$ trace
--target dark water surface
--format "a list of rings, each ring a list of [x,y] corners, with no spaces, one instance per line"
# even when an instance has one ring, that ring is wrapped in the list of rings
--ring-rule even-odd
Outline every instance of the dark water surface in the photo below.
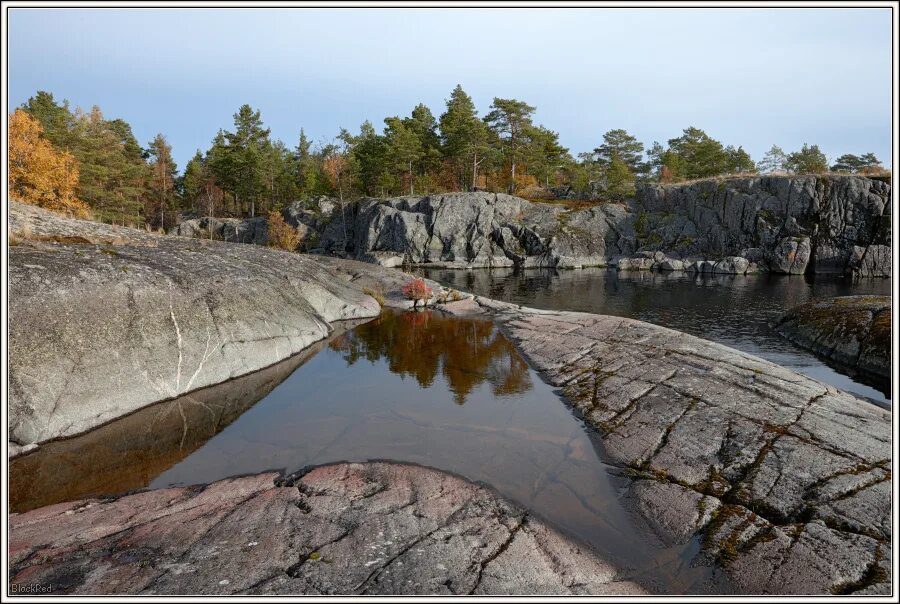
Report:
[[[665,547],[647,532],[622,500],[624,480],[605,464],[594,434],[581,423],[489,321],[452,318],[429,312],[386,313],[374,321],[360,325],[266,370],[145,409],[79,437],[48,444],[11,463],[10,504],[13,511],[93,495],[121,493],[133,489],[204,483],[235,475],[273,469],[295,470],[308,465],[347,460],[387,459],[424,464],[484,482],[556,526],[586,542],[648,589],[672,593],[728,590],[720,574],[690,563],[699,546],[696,540],[684,546]]]
[[[770,325],[789,309],[804,302],[844,295],[872,294],[891,295],[891,279],[864,279],[856,281],[840,277],[772,275],[768,274],[740,276],[725,275],[695,276],[683,273],[662,273],[647,271],[620,272],[598,268],[563,271],[497,269],[464,271],[429,269],[421,271],[427,277],[452,287],[487,297],[543,309],[579,311],[629,317],[668,327],[720,343],[760,357],[873,401],[884,406],[889,406],[890,389],[887,385],[861,381],[844,373],[842,368],[834,368],[780,336]]]

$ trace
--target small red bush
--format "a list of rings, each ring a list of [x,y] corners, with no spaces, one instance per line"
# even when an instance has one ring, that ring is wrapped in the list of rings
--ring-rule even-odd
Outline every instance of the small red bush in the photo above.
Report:
[[[423,305],[427,305],[427,301],[432,297],[432,290],[425,282],[423,278],[417,278],[408,282],[402,286],[401,290],[404,296],[414,302],[414,309],[420,299],[423,301]]]

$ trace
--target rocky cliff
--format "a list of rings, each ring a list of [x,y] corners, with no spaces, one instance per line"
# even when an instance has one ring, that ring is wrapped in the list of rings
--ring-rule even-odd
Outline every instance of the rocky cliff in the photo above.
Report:
[[[890,276],[890,212],[891,186],[885,182],[861,176],[828,175],[824,176],[762,176],[714,179],[676,185],[647,185],[639,187],[633,207],[635,236],[640,249],[658,250],[675,257],[743,257],[772,271],[793,274],[854,272],[864,276]]]
[[[509,267],[540,268],[576,268],[607,265],[626,270],[668,270],[741,274],[762,271],[791,274],[832,273],[872,277],[890,277],[890,184],[866,176],[760,176],[711,179],[684,184],[639,186],[635,199],[625,204],[600,203],[589,207],[572,207],[557,203],[534,203],[513,196],[480,192],[383,199],[368,198],[343,204],[326,197],[295,203],[282,210],[286,221],[298,229],[304,250],[353,258],[386,266],[425,265],[453,268]],[[195,218],[174,229],[174,234],[217,238],[229,241],[265,243],[265,224],[259,218],[243,221]]]
[[[574,211],[557,204],[532,203],[509,195],[478,192],[389,199],[364,199],[334,210],[320,237],[319,248],[328,253],[339,253],[389,266],[404,264],[425,264],[457,268],[504,266],[575,268],[606,265],[607,258],[633,252],[633,241],[629,234],[630,213],[623,205],[605,204]]]

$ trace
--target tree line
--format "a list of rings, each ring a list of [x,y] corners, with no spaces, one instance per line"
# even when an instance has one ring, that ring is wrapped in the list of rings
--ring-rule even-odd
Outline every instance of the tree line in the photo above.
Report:
[[[56,101],[51,93],[39,91],[10,116],[10,190],[20,199],[113,223],[167,228],[177,223],[181,214],[228,216],[256,216],[317,195],[329,195],[344,200],[364,196],[412,195],[476,189],[511,193],[534,199],[551,197],[562,191],[586,199],[622,200],[633,194],[637,181],[676,182],[728,174],[785,172],[802,174],[827,172],[870,173],[883,169],[874,154],[840,156],[832,166],[816,144],[788,153],[774,145],[758,163],[740,146],[726,145],[695,126],[684,129],[680,136],[646,146],[622,128],[609,130],[595,150],[574,157],[559,141],[558,133],[534,121],[535,107],[517,99],[496,98],[482,117],[471,98],[458,84],[451,93],[438,117],[425,104],[417,104],[407,116],[386,117],[380,129],[367,120],[355,132],[342,128],[333,139],[313,143],[302,128],[294,147],[272,137],[258,110],[244,104],[235,114],[231,129],[219,129],[206,152],[198,149],[180,174],[165,136],[159,133],[143,147],[123,119],[106,119],[98,106],[86,111]]]

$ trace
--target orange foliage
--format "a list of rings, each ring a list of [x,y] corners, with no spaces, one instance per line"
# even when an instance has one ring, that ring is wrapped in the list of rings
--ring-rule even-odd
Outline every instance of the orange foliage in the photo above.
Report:
[[[417,278],[408,282],[402,286],[401,290],[404,296],[414,302],[414,307],[416,306],[419,300],[422,300],[424,305],[427,305],[427,301],[432,297],[432,290],[425,282],[423,278]]]
[[[342,154],[333,154],[325,158],[323,162],[323,169],[330,184],[334,190],[342,194],[344,174],[347,168],[347,158]]]
[[[70,153],[56,151],[49,141],[44,138],[41,123],[24,111],[18,108],[9,118],[9,148],[8,152],[9,194],[11,198],[47,209],[81,218],[90,218],[89,206],[75,197],[75,191],[78,184],[78,167],[75,159]]]
[[[288,251],[295,251],[299,244],[299,235],[296,229],[287,224],[280,212],[274,210],[269,213],[267,225],[268,230],[267,234],[269,246],[274,247]]]
[[[659,181],[662,183],[670,183],[674,181],[674,175],[671,169],[667,166],[661,166],[659,174]]]

